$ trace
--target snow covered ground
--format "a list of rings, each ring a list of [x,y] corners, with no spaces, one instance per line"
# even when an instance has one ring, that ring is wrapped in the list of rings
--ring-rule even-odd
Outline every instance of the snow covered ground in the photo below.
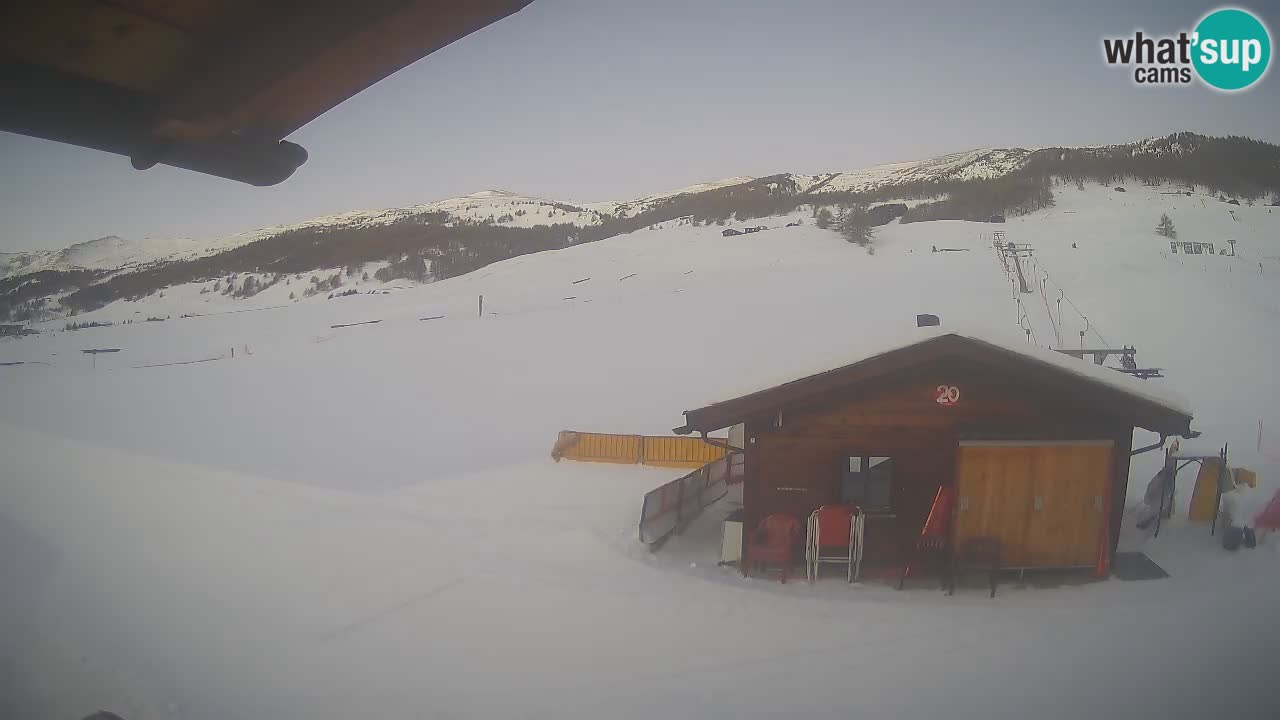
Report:
[[[1280,706],[1264,673],[1278,643],[1273,610],[1280,591],[1280,538],[1229,556],[1201,529],[1175,525],[1157,540],[1130,538],[1173,574],[1168,580],[1045,589],[1006,587],[994,601],[975,591],[945,599],[933,590],[741,580],[691,540],[714,535],[714,517],[662,553],[651,554],[634,539],[642,494],[679,471],[552,462],[546,456],[559,429],[660,433],[681,423],[681,411],[779,373],[879,347],[929,311],[952,324],[1022,341],[1024,311],[1037,343],[1077,346],[1088,315],[1087,342],[1137,345],[1139,364],[1163,367],[1169,379],[1151,381],[1187,397],[1208,443],[1230,442],[1233,463],[1260,470],[1260,487],[1241,504],[1253,508],[1280,484],[1280,393],[1273,375],[1280,315],[1280,211],[1133,188],[1057,187],[1057,206],[1000,226],[944,221],[880,228],[874,257],[815,227],[806,213],[763,220],[769,231],[723,239],[720,227],[667,226],[584,246],[516,258],[449,281],[377,294],[286,303],[264,296],[235,304],[240,311],[180,318],[205,304],[196,286],[86,314],[79,321],[169,315],[173,319],[0,341],[0,377],[0,571],[9,579],[0,590],[0,717],[76,717],[105,706],[130,718],[823,716],[1211,717]],[[996,229],[1037,249],[1028,277],[1047,278],[1045,295],[1023,295],[1022,310],[989,244]],[[1168,242],[1151,231],[1166,211],[1185,241],[1237,242],[1237,258],[1170,255]],[[1131,499],[1137,499],[1159,460],[1154,452],[1134,459]],[[1069,296],[1059,325],[1054,283]],[[92,361],[81,349],[121,347]]]

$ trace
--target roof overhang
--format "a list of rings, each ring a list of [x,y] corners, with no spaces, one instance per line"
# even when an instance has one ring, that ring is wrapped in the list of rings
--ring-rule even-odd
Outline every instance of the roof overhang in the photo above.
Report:
[[[672,431],[678,434],[711,432],[755,418],[766,417],[783,408],[812,401],[835,392],[856,391],[896,374],[945,358],[963,358],[1012,378],[1065,393],[1071,393],[1110,416],[1127,418],[1134,425],[1168,436],[1190,436],[1191,414],[1180,408],[1168,406],[1134,391],[1126,391],[1116,383],[1102,381],[1085,374],[1098,371],[1083,361],[1077,373],[1062,362],[1043,360],[978,339],[952,333],[944,333],[846,365],[684,412],[686,424]],[[1124,377],[1123,381],[1142,382]]]
[[[11,4],[0,27],[0,79],[7,94],[0,106],[0,130],[92,148],[130,157],[136,169],[166,164],[257,185],[273,185],[287,178],[308,158],[305,149],[284,139],[291,133],[338,104],[415,61],[528,5],[531,0],[334,0],[317,4],[295,0],[265,3],[240,0],[49,0]]]

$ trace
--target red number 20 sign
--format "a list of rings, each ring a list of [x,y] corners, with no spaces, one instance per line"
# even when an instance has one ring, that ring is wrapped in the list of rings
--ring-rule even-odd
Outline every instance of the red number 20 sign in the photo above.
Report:
[[[946,406],[952,406],[957,404],[960,399],[960,390],[957,386],[949,385],[938,385],[935,391],[936,395],[935,400],[939,405]]]

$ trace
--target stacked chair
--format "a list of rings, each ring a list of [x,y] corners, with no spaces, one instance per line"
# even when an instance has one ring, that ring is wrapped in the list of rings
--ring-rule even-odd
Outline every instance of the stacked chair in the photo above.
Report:
[[[847,568],[847,580],[852,583],[860,574],[864,540],[865,517],[856,506],[844,505],[827,505],[815,510],[808,518],[806,537],[806,565],[808,581],[812,582],[818,578],[820,564],[844,564]]]

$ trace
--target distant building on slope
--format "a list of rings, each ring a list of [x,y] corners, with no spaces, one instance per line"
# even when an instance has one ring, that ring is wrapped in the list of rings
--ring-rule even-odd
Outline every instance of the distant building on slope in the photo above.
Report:
[[[725,237],[738,236],[743,234],[742,232],[731,228],[729,228],[722,231],[722,236]]]
[[[1176,254],[1180,252],[1183,254],[1207,254],[1212,255],[1216,254],[1213,243],[1183,241],[1170,241],[1171,252]]]

